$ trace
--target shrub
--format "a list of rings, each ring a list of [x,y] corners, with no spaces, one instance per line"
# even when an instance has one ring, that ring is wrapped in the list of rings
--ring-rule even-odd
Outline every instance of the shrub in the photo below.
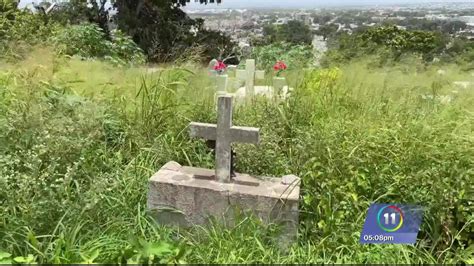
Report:
[[[104,57],[108,52],[108,44],[103,31],[97,26],[93,24],[84,24],[82,25],[76,25],[61,29],[53,38],[54,43],[59,54],[69,55],[71,56],[76,55],[87,58],[92,57]]]
[[[420,55],[425,62],[432,62],[435,57],[443,55],[449,52],[447,45],[451,39],[439,32],[429,31],[416,31],[401,29],[395,26],[378,27],[370,28],[352,35],[344,34],[338,34],[336,40],[331,43],[331,49],[323,60],[323,65],[329,65],[334,62],[343,63],[355,58],[365,57],[369,55],[373,55],[379,58],[381,63],[397,61],[406,56]]]
[[[5,40],[25,43],[29,45],[37,44],[47,40],[58,25],[54,23],[49,23],[40,16],[33,14],[28,11],[19,11],[3,13],[0,14],[0,37]]]
[[[59,27],[57,23],[49,22],[40,16],[24,10],[11,9],[5,12],[0,12],[0,58],[12,59],[23,58],[25,54],[27,54],[31,46],[42,44],[47,41],[52,34],[53,31]]]
[[[57,50],[58,54],[73,56],[78,56],[86,58],[94,58],[105,59],[117,64],[130,63],[144,63],[144,56],[141,50],[130,38],[119,31],[112,32],[112,40],[108,40],[105,34],[101,28],[94,24],[83,24],[81,25],[75,25],[60,29],[55,35],[52,40]]]
[[[314,60],[311,46],[305,45],[295,45],[287,43],[277,43],[273,44],[264,46],[256,47],[252,52],[251,58],[255,58],[259,68],[267,70],[271,70],[275,63],[280,60],[284,61],[288,66],[288,70],[295,69],[299,69],[304,68],[310,65]]]
[[[13,12],[17,9],[17,6],[18,2],[13,0],[0,0],[0,14],[5,14]]]
[[[112,42],[108,42],[108,48],[110,55],[111,60],[119,62],[122,61],[124,62],[143,63],[145,62],[145,57],[141,49],[135,44],[131,38],[119,30],[113,30],[112,33]]]

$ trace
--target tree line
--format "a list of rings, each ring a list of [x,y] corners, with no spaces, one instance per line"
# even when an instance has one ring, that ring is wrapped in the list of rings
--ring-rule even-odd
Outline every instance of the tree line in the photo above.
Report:
[[[191,47],[200,47],[204,57],[213,57],[224,51],[231,51],[233,44],[230,38],[218,31],[206,30],[203,26],[205,22],[201,19],[192,19],[180,8],[189,2],[189,0],[80,0],[71,0],[62,4],[53,12],[46,14],[44,6],[36,6],[45,24],[54,22],[64,25],[76,25],[86,22],[98,25],[105,34],[106,38],[111,39],[111,28],[116,27],[131,38],[144,52],[148,60],[154,62],[167,62],[175,59]],[[15,0],[0,0],[0,11],[4,13],[16,9],[20,1]],[[220,0],[200,0],[201,4],[214,3],[220,3]],[[14,19],[13,15],[10,19]]]

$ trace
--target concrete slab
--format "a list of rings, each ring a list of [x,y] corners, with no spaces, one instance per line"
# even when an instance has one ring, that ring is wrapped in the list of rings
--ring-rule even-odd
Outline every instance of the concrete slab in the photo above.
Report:
[[[268,98],[272,98],[276,96],[274,88],[271,86],[254,86],[254,91],[255,95],[264,96]],[[247,97],[246,88],[242,87],[238,89],[237,90],[233,95],[237,99],[242,99]],[[287,86],[284,86],[281,92],[281,98],[286,99],[289,95],[289,93],[294,89]]]
[[[219,219],[225,219],[226,223],[231,225],[235,223],[234,209],[253,214],[265,223],[274,223],[282,225],[282,233],[279,239],[281,246],[287,246],[296,238],[299,219],[298,205],[300,190],[299,178],[293,175],[282,178],[257,178],[247,175],[239,174],[229,183],[218,182],[215,177],[215,171],[206,169],[181,166],[175,162],[169,162],[150,178],[147,205],[153,216],[158,222],[163,224],[182,227],[190,227],[194,225],[206,225],[211,217]]]

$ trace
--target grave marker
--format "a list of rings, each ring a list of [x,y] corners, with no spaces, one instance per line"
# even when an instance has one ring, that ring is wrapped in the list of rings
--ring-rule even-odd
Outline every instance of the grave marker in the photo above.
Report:
[[[254,88],[255,78],[255,72],[256,68],[255,64],[255,60],[251,59],[247,59],[249,60],[246,60],[246,83],[245,81],[246,94],[249,96],[254,96],[255,94]]]
[[[274,92],[272,92],[276,95],[280,95],[284,92],[284,88],[286,85],[286,78],[282,77],[273,77],[273,88]]]
[[[218,99],[218,118],[216,124],[208,124],[192,122],[190,126],[190,136],[198,138],[203,138],[216,141],[216,166],[214,170],[182,166],[175,162],[168,162],[154,175],[149,179],[149,189],[147,199],[147,208],[158,223],[182,227],[187,227],[195,225],[205,225],[209,223],[209,218],[213,217],[226,222],[226,225],[235,226],[237,222],[234,211],[236,208],[246,214],[250,212],[265,223],[275,223],[283,226],[279,239],[280,247],[287,248],[296,238],[297,234],[299,214],[298,207],[300,188],[299,178],[293,175],[288,175],[281,178],[262,177],[258,179],[249,175],[236,173],[235,177],[231,178],[231,144],[236,142],[257,144],[259,140],[259,128],[232,126],[232,97],[228,95],[221,95]]]
[[[228,75],[217,75],[216,78],[216,83],[217,91],[218,93],[225,92],[227,91],[228,83]]]
[[[261,80],[265,78],[265,71],[261,70],[256,70],[255,64],[255,60],[253,59],[249,59],[247,60],[246,61],[246,68],[244,69],[240,69],[236,71],[236,76],[237,80],[245,81],[244,85],[245,89],[247,95],[255,95],[255,80]],[[238,89],[240,86],[236,88]],[[238,81],[237,84],[239,85]]]
[[[232,126],[232,97],[228,95],[223,95],[218,98],[218,119],[217,124],[191,123],[190,126],[190,136],[196,138],[203,138],[207,140],[216,140],[216,150],[215,154],[216,162],[216,177],[220,182],[229,183],[231,175],[231,143],[234,142],[258,144],[259,140],[259,129],[257,128]]]
[[[287,85],[286,78],[282,77],[274,77],[272,86],[267,85],[261,86],[254,86],[254,95],[264,96],[271,99],[282,98],[280,99],[285,99],[290,96],[290,92],[294,90]],[[245,99],[248,95],[245,87],[241,87],[233,94],[237,99],[241,100]]]

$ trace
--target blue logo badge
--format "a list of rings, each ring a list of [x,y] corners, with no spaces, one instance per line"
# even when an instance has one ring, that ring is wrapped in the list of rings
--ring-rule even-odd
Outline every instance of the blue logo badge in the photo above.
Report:
[[[422,220],[423,216],[423,211],[421,207],[412,205],[390,204],[372,204],[369,208],[361,236],[360,242],[364,244],[374,243],[379,244],[415,244]]]

